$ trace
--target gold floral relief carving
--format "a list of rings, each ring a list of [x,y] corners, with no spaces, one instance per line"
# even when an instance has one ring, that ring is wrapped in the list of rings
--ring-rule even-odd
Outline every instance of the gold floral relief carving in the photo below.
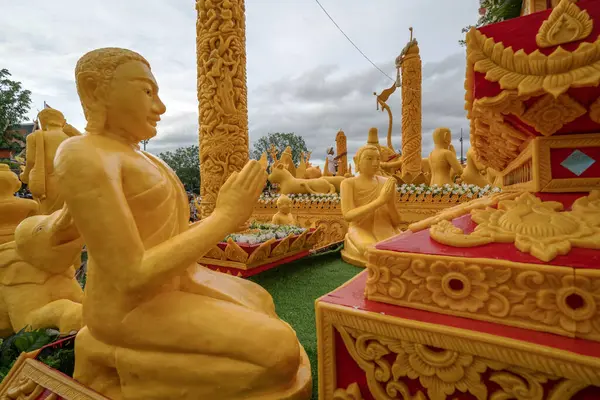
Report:
[[[333,395],[333,400],[363,400],[363,398],[359,387],[356,382],[351,384],[345,389],[340,388],[335,391]]]
[[[368,275],[365,291],[366,297],[371,300],[442,313],[495,322],[501,324],[554,333],[567,336],[579,335],[592,340],[600,340],[600,279],[574,275],[573,270],[565,267],[542,266],[512,263],[507,261],[467,259],[463,258],[398,254],[378,250],[369,252]]]
[[[544,48],[556,46],[585,39],[591,34],[593,27],[593,22],[586,10],[581,10],[576,4],[576,0],[562,0],[553,10],[547,20],[543,22],[536,36],[536,42],[539,47]]]
[[[545,374],[531,369],[513,366],[504,362],[462,352],[431,346],[425,344],[379,335],[353,328],[335,325],[343,340],[346,348],[359,367],[365,371],[371,395],[377,399],[443,400],[451,398],[459,392],[472,394],[477,400],[507,400],[511,399],[526,400],[568,400],[575,394],[588,386],[588,384]],[[427,393],[419,391],[411,395],[405,382],[406,379],[418,380]],[[488,379],[500,386],[491,393],[482,376],[488,370],[492,371]],[[544,385],[551,380],[555,383],[554,387],[546,392]],[[341,399],[354,399],[354,397],[337,397]]]
[[[483,164],[498,170],[502,170],[514,159],[519,155],[524,142],[531,139],[531,135],[521,132],[505,121],[505,116],[511,114],[521,118],[525,111],[524,101],[530,97],[524,96],[519,97],[516,91],[504,90],[496,96],[474,100],[470,114],[472,124],[471,143],[476,149]]]
[[[517,90],[519,96],[536,95],[545,92],[557,97],[564,93],[571,87],[577,87],[596,86],[600,81],[600,40],[590,43],[581,43],[577,49],[571,52],[559,47],[547,56],[543,54],[538,50],[528,54],[521,50],[514,51],[511,47],[506,47],[500,42],[496,43],[493,38],[489,38],[473,27],[468,33],[466,38],[468,63],[473,64],[473,70],[485,74],[488,81],[499,83],[502,90]]]
[[[519,251],[527,253],[545,262],[552,261],[556,256],[568,254],[573,247],[600,249],[600,191],[594,191],[572,204],[572,210],[568,212],[562,211],[563,205],[558,202],[544,202],[530,193],[523,193],[516,199],[499,201],[497,208],[476,209],[471,211],[471,219],[478,224],[474,231],[466,236],[459,228],[451,228],[445,221],[430,228],[431,238],[446,245],[458,247],[471,247],[493,242],[502,243],[513,243]]]
[[[566,94],[562,94],[557,98],[551,95],[546,95],[532,105],[521,117],[522,120],[530,125],[543,135],[549,136],[555,133],[568,123],[573,121],[586,114],[587,110],[583,106]]]

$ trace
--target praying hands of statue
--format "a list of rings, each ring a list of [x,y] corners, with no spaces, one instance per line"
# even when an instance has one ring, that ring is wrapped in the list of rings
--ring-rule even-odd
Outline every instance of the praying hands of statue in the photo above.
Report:
[[[239,173],[237,172],[232,173],[220,190],[217,199],[214,214],[225,220],[229,220],[234,228],[239,226],[247,221],[250,217],[267,180],[267,174],[258,161],[254,160],[250,160]]]
[[[392,200],[394,196],[396,188],[395,180],[391,178],[385,182],[385,183],[376,201],[377,201],[379,205],[384,205]]]

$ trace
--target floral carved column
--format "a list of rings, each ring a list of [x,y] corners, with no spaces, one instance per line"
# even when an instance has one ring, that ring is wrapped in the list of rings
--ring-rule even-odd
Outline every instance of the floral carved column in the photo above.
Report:
[[[205,218],[211,214],[214,209],[218,190],[233,171],[240,171],[247,162],[249,157],[247,93],[246,76],[245,9],[244,0],[198,0],[196,4],[197,14],[197,86],[199,106],[199,135],[201,186],[201,217]]]
[[[422,67],[418,44],[416,40],[412,38],[412,27],[411,30],[411,39],[402,52],[396,61],[396,66],[401,69],[402,87],[402,154],[403,160],[401,178],[406,183],[418,183],[422,177],[421,165],[422,135],[422,95],[421,91],[422,77]]]
[[[344,176],[348,172],[347,153],[347,141],[346,136],[344,132],[340,130],[336,136],[336,154],[339,158],[338,161],[338,167],[337,176]]]

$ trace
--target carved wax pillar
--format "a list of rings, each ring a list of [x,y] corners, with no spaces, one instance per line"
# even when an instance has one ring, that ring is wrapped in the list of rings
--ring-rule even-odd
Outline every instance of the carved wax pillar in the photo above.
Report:
[[[241,169],[248,162],[249,154],[245,38],[245,11],[244,0],[198,0],[196,4],[197,14],[197,61],[198,81],[200,170],[201,176],[201,219],[209,216],[214,209],[218,191],[230,174]]]
[[[421,87],[422,80],[421,61],[418,44],[416,40],[411,40],[399,58],[400,63],[402,80],[402,150],[403,160],[401,178],[406,183],[411,183],[421,175],[421,148],[422,123],[421,104],[422,100]]]
[[[336,136],[336,156],[342,156],[338,160],[338,167],[337,176],[344,176],[347,172],[347,143],[346,136],[344,132],[340,130]]]

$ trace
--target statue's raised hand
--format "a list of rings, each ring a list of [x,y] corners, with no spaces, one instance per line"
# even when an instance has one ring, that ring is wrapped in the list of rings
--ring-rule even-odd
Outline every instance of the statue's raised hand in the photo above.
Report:
[[[232,173],[220,190],[218,195],[214,212],[232,223],[233,228],[238,227],[249,219],[266,182],[267,176],[265,171],[256,160],[250,160],[241,171]]]
[[[392,199],[394,195],[396,190],[396,186],[395,181],[393,178],[389,178],[384,184],[384,185],[379,195],[378,200],[380,204],[384,204]]]

